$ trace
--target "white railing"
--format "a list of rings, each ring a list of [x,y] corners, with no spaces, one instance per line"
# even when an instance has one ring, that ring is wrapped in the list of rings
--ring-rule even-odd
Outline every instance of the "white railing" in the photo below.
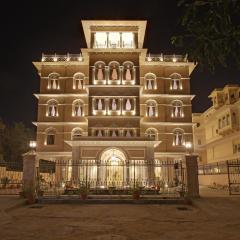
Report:
[[[145,61],[150,62],[175,62],[173,63],[178,62],[188,62],[188,58],[187,54],[185,55],[174,55],[176,54],[171,55],[155,54],[150,54],[150,53],[145,57]]]
[[[77,61],[82,62],[84,60],[81,53],[79,54],[68,54],[64,55],[52,54],[42,54],[42,58],[41,61],[44,62],[62,62],[73,61]]]

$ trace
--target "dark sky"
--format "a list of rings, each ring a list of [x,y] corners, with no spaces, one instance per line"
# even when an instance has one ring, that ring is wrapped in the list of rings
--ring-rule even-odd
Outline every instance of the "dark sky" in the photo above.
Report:
[[[144,47],[149,49],[150,53],[159,53],[163,52],[165,54],[182,53],[171,45],[170,39],[173,34],[179,31],[178,20],[182,12],[176,5],[176,0],[150,0],[146,1],[138,0],[104,1],[106,0],[71,0],[25,1],[13,1],[7,0],[4,5],[1,2],[0,15],[0,50],[1,55],[0,60],[0,118],[7,122],[22,121],[31,127],[31,122],[36,120],[36,114],[37,102],[32,93],[39,93],[39,78],[31,62],[41,60],[41,53],[55,53],[64,54],[68,52],[73,53],[79,53],[80,49],[86,47],[80,19],[96,19],[100,20],[109,19],[117,20],[121,19],[128,20],[148,20]],[[238,83],[240,79],[240,72],[233,67],[228,69],[218,68],[214,75],[196,68],[191,77],[191,88],[192,94],[196,94],[193,104],[193,112],[202,112],[210,106],[210,102],[207,97],[213,88],[218,87],[222,87],[228,83]]]

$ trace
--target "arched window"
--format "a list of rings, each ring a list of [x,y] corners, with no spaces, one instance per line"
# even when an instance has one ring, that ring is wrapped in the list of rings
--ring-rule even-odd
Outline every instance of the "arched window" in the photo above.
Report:
[[[109,66],[109,77],[110,83],[115,84],[113,83],[118,84],[120,84],[120,65],[117,61],[114,61],[110,62],[108,66]]]
[[[146,130],[145,134],[148,138],[152,138],[156,140],[158,139],[158,133],[157,129],[153,128],[150,128]]]
[[[151,73],[147,73],[144,78],[145,80],[145,84],[144,82],[145,88],[146,89],[148,90],[157,89],[156,76],[155,74]]]
[[[59,116],[58,111],[58,104],[56,100],[51,100],[47,102],[46,116],[54,117],[58,117]]]
[[[175,129],[173,132],[173,146],[184,146],[185,143],[184,138],[184,131],[181,129]]]
[[[82,129],[78,128],[76,128],[72,130],[71,138],[72,140],[76,140],[83,136],[83,132]]]
[[[84,79],[85,75],[82,73],[75,73],[73,77],[73,89],[83,89],[84,87]]]
[[[47,88],[50,89],[60,89],[60,85],[59,81],[60,75],[57,73],[51,73],[50,75],[49,73],[48,80],[48,84]]]
[[[56,130],[53,128],[48,128],[45,132],[46,134],[45,145],[53,145],[55,144],[56,136]]]
[[[183,106],[182,102],[180,100],[176,100],[172,102],[172,110],[171,117],[176,118],[184,117]]]
[[[174,73],[170,75],[171,82],[170,83],[170,90],[180,90],[184,89],[182,87],[181,75],[177,73]]]
[[[75,100],[72,105],[72,116],[79,117],[84,116],[83,103],[81,100]]]
[[[152,100],[151,100],[147,102],[146,109],[146,116],[151,117],[157,117],[158,113],[157,112],[157,105],[156,101]]]
[[[105,63],[101,61],[99,61],[95,63],[94,66],[94,79],[98,81],[102,81],[106,80],[105,69]]]
[[[134,64],[132,62],[128,61],[127,61],[123,63],[123,80],[126,84],[127,81],[135,81],[135,73]]]

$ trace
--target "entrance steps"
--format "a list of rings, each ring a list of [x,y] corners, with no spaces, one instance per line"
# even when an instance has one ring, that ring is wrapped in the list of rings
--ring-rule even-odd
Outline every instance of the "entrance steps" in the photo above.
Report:
[[[82,200],[80,196],[76,195],[73,195],[69,196],[45,196],[38,199],[38,203],[45,204],[186,204],[186,202],[184,198],[173,197],[167,196],[166,197],[153,195],[144,196],[137,200],[133,199],[132,196],[128,195],[92,195],[88,196],[88,198],[84,200]]]

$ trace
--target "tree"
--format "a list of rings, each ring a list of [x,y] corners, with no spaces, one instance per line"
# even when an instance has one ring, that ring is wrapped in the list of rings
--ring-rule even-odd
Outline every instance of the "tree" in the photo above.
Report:
[[[172,43],[177,46],[183,48],[188,54],[190,59],[199,63],[200,66],[205,66],[213,72],[218,65],[226,67],[230,64],[235,64],[240,68],[240,25],[239,21],[240,9],[240,0],[180,0],[178,4],[184,11],[183,16],[181,19],[182,33],[172,37]]]
[[[2,120],[0,118],[0,161],[3,160],[3,148],[4,136],[4,132],[5,126]]]
[[[27,128],[23,123],[19,122],[20,123],[15,123],[11,126],[7,126],[4,132],[3,137],[4,142],[3,143],[3,156],[5,161],[8,162],[17,162],[22,160],[22,154],[28,151],[29,147],[29,141],[34,138],[34,134],[32,130],[32,129]]]

